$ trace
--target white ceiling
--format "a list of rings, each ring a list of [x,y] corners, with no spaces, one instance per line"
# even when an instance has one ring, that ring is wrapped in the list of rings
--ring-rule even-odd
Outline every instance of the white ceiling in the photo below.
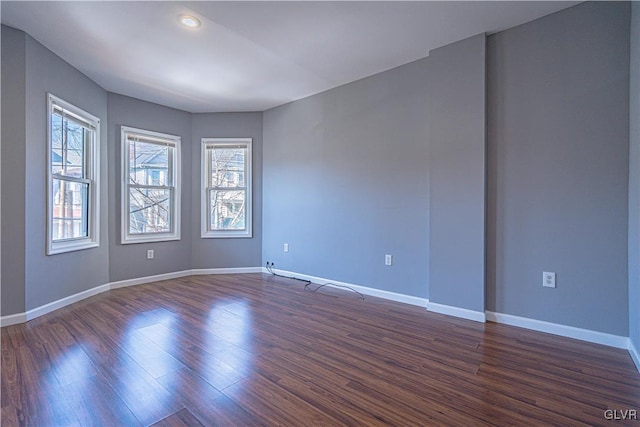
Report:
[[[497,32],[563,9],[578,2],[505,1],[437,2],[346,2],[212,2],[104,2],[15,2],[1,1],[1,16],[3,24],[23,30],[109,91],[193,112],[260,111],[317,93],[427,56],[430,50],[482,32]],[[187,29],[179,23],[178,16],[185,13],[197,16],[203,24],[198,30]]]

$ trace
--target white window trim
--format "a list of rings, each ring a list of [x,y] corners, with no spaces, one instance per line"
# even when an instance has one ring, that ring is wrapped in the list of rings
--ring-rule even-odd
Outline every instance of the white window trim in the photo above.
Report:
[[[181,137],[127,126],[121,126],[121,203],[121,244],[130,244],[181,240],[181,185],[182,181],[181,172]],[[173,151],[173,163],[174,193],[172,203],[172,213],[173,231],[165,233],[157,233],[129,234],[129,223],[130,219],[129,210],[129,193],[128,189],[129,175],[129,157],[128,146],[126,138],[126,133],[131,133],[143,135],[148,137],[170,141],[175,147]]]
[[[47,246],[46,251],[47,255],[52,255],[91,248],[99,247],[100,205],[99,207],[100,191],[99,180],[100,174],[99,165],[100,119],[50,93],[47,93],[47,154],[46,158],[47,178]],[[61,107],[65,114],[80,120],[94,128],[94,136],[88,145],[87,179],[89,180],[88,209],[88,237],[58,241],[53,241],[53,175],[51,169],[51,144],[52,140],[51,113],[54,105]]]
[[[253,215],[252,206],[252,189],[253,185],[252,174],[252,138],[202,138],[201,153],[201,238],[252,238],[252,219]],[[246,198],[245,215],[246,229],[241,231],[229,230],[209,230],[210,219],[209,216],[209,201],[207,191],[207,146],[211,145],[222,146],[247,145],[247,153],[245,165]]]

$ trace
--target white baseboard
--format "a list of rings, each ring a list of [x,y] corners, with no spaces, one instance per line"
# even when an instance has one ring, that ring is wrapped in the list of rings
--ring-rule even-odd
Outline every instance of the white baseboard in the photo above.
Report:
[[[128,279],[109,283],[110,289],[115,289],[132,286],[154,282],[178,278],[187,276],[191,275],[191,270],[185,270],[181,271],[168,273],[131,279]]]
[[[260,273],[264,272],[262,267],[244,267],[242,268],[220,268],[198,269],[192,269],[144,277],[124,280],[110,283],[110,289],[115,289],[148,283],[196,275],[234,274]]]
[[[433,312],[457,317],[478,322],[484,323],[486,320],[484,312],[476,311],[452,306],[440,304],[439,303],[429,302],[427,306],[427,310]]]
[[[27,317],[26,313],[22,312],[24,313],[12,314],[14,315],[8,315],[0,317],[0,327],[10,326],[13,325],[17,324],[24,323],[27,321]]]
[[[25,313],[21,313],[0,317],[0,327],[8,326],[16,324],[23,323],[66,306],[98,294],[109,290],[110,288],[109,284],[104,284],[60,299],[33,309],[29,310]]]
[[[28,321],[66,306],[98,294],[109,290],[110,288],[109,284],[104,284],[72,295],[30,310],[26,312],[26,321]]]
[[[363,294],[417,306],[424,307],[426,308],[428,303],[428,299],[392,292],[339,281],[288,271],[285,270],[273,269],[274,272],[280,275],[291,277],[295,277],[303,280],[307,280],[315,284],[326,284],[330,285],[333,284],[338,288],[346,286],[351,288]],[[264,267],[262,272],[269,273]]]
[[[58,309],[98,294],[109,290],[165,280],[195,275],[226,274],[263,273],[263,267],[248,267],[246,268],[221,268],[185,270],[176,272],[143,277],[112,282],[95,287],[63,298],[30,310],[25,313],[19,313],[0,317],[0,327],[23,323]]]
[[[191,275],[204,275],[227,274],[242,274],[261,273],[265,272],[263,267],[243,267],[239,268],[222,268],[200,269],[195,269],[189,270]]]
[[[640,354],[634,345],[630,338],[628,340],[628,348],[627,348],[632,359],[638,371],[640,372]]]
[[[559,324],[506,314],[487,311],[486,314],[488,321],[510,325],[566,337],[623,349],[628,349],[629,338],[621,336]]]

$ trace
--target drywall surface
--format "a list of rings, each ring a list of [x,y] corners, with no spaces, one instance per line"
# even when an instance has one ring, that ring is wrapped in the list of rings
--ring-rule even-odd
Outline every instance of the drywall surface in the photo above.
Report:
[[[627,272],[629,97],[629,2],[588,2],[492,36],[488,39],[488,185],[487,308],[493,311],[624,336],[628,334],[628,276]],[[542,271],[557,272],[557,288],[542,288]]]
[[[111,282],[172,272],[190,269],[191,239],[190,229],[191,221],[191,202],[192,198],[191,175],[194,171],[191,163],[192,151],[191,128],[191,115],[186,112],[121,95],[108,93],[108,134],[109,142],[108,159],[110,188],[108,209],[110,238],[109,252],[110,256],[109,277]],[[121,126],[132,127],[181,137],[181,239],[172,241],[128,244],[121,244],[121,161]],[[146,254],[147,250],[154,250],[154,259],[147,259]]]
[[[429,52],[429,132],[430,152],[429,161],[430,185],[429,189],[430,211],[430,246],[429,296],[430,302],[485,313],[485,163],[486,138],[485,123],[485,35],[481,34]]]
[[[263,147],[262,136],[262,112],[256,113],[205,113],[192,115],[192,142],[193,146],[191,158],[193,195],[191,208],[192,212],[190,227],[192,254],[192,268],[226,268],[257,267],[261,266],[262,236],[262,151]],[[201,138],[252,138],[252,174],[253,180],[252,193],[253,229],[251,238],[201,238],[201,193],[202,189],[201,162]]]
[[[109,241],[106,209],[100,212],[99,247],[49,256],[46,255],[47,169],[47,92],[52,94],[99,118],[103,126],[107,121],[107,96],[103,89],[28,35],[26,39],[26,105],[25,117],[26,133],[26,153],[24,166],[25,186],[25,262],[26,310],[32,309],[67,296],[90,289],[108,282],[109,261]],[[109,185],[107,177],[107,130],[102,128],[99,141],[100,187],[100,206],[104,209],[108,204],[107,194]]]
[[[426,61],[421,60],[264,112],[263,244],[262,260],[274,262],[277,268],[424,298],[428,297],[428,173]],[[393,266],[384,266],[385,254],[393,255]],[[283,243],[289,243],[289,252],[283,252]]]
[[[2,90],[1,94],[2,110],[1,151],[2,165],[2,220],[1,225],[2,241],[2,286],[1,293],[2,299],[1,316],[25,312],[25,177],[26,127],[25,123],[26,83],[25,69],[26,65],[26,33],[2,25],[2,44],[1,49],[2,59]]]

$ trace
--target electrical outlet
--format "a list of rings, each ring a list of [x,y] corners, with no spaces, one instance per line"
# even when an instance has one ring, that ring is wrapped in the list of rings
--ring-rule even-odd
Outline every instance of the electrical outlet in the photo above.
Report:
[[[154,250],[147,250],[147,259],[154,259]]]
[[[391,266],[392,264],[392,255],[388,254],[386,254],[385,257],[385,265],[387,266]]]
[[[554,288],[556,287],[556,273],[554,272],[543,272],[543,287],[547,287]]]
[[[284,243],[284,252],[289,252],[289,245],[288,243]]]

